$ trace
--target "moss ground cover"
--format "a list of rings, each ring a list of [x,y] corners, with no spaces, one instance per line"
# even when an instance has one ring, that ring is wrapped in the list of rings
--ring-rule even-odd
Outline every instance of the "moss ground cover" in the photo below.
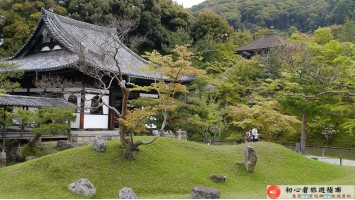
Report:
[[[68,191],[66,186],[80,178],[87,178],[97,187],[97,195],[93,198],[117,198],[118,191],[124,187],[131,187],[136,193],[139,198],[189,198],[192,187],[197,186],[211,187],[220,190],[222,198],[266,198],[266,191],[267,185],[278,184],[290,185],[315,184],[336,184],[351,185],[355,184],[355,168],[335,166],[306,158],[278,144],[263,142],[249,144],[256,149],[258,154],[258,162],[254,173],[247,173],[243,166],[239,166],[235,162],[242,161],[243,153],[246,145],[223,145],[209,146],[192,142],[182,141],[166,138],[160,138],[153,144],[141,147],[141,151],[135,153],[137,159],[132,161],[123,160],[123,151],[119,146],[118,141],[110,141],[107,145],[107,151],[102,153],[96,152],[92,149],[91,145],[70,149],[16,165],[0,168],[0,198],[85,198]],[[208,178],[210,174],[226,175],[228,178],[226,183],[215,183]]]

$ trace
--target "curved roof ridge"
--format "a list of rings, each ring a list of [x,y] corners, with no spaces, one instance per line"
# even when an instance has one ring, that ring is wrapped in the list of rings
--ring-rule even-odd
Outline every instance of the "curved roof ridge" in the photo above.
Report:
[[[44,21],[40,18],[36,28],[30,36],[26,41],[20,48],[13,56],[8,58],[7,60],[9,60],[20,57],[22,54],[26,46],[30,45],[30,41],[32,41],[32,39],[36,37],[37,33],[43,28],[42,23],[44,23]]]
[[[62,23],[66,23],[81,27],[82,28],[84,28],[94,30],[99,32],[112,33],[116,34],[116,29],[112,28],[109,28],[92,24],[85,22],[80,21],[67,17],[51,12],[43,8],[42,9],[42,16],[45,17],[52,17],[56,18]]]
[[[50,19],[44,17],[44,16],[42,17],[46,25],[47,25],[48,31],[50,31],[51,35],[52,35],[67,48],[71,50],[71,51],[75,51],[73,45],[76,45],[78,38],[75,39],[77,40],[71,40],[71,37],[68,37],[70,35],[62,26],[59,20],[56,15],[52,15],[54,16]],[[55,23],[50,23],[53,21]],[[64,36],[65,36],[67,37],[63,37]],[[60,34],[61,33],[63,34]]]

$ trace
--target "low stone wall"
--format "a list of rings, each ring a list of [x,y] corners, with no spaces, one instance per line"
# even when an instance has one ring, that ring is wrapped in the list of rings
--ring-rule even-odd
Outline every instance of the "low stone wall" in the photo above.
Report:
[[[83,130],[80,130],[76,131],[71,131],[71,142],[78,142],[89,143],[93,141],[96,136],[101,136],[103,139],[108,140],[119,139],[119,131],[117,130],[109,130],[95,131],[91,130],[89,131]],[[170,131],[164,131],[164,137],[168,137],[177,139],[182,140],[187,140],[187,133],[184,131],[179,130],[175,132],[177,133],[173,133]]]
[[[72,131],[71,134],[71,141],[74,142],[82,142],[86,143],[91,142],[95,139],[96,136],[100,136],[106,140],[108,140],[119,139],[119,135],[118,130],[114,130],[110,131],[104,130],[106,131]]]
[[[183,140],[187,140],[187,132],[185,131],[181,131],[183,130],[179,129],[175,132],[177,133],[173,133],[172,131],[164,131],[164,133],[163,137],[174,138],[174,139]],[[153,134],[157,135],[155,134],[158,134],[158,130],[154,130],[153,133]]]

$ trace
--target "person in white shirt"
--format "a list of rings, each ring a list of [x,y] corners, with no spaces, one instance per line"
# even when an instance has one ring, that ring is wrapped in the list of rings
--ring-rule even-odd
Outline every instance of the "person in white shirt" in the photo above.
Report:
[[[255,126],[252,130],[253,142],[257,142],[258,140],[258,135],[259,137],[258,130],[258,126]]]

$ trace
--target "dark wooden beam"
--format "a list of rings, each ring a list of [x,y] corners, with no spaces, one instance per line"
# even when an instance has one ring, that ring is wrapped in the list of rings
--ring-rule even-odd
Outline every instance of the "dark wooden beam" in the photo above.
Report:
[[[6,151],[5,150],[5,127],[6,113],[6,106],[3,106],[4,113],[3,114],[3,124],[2,139],[2,152]]]
[[[80,129],[84,129],[84,115],[85,99],[85,90],[84,87],[81,91],[81,96],[80,111],[80,122],[79,127]]]

